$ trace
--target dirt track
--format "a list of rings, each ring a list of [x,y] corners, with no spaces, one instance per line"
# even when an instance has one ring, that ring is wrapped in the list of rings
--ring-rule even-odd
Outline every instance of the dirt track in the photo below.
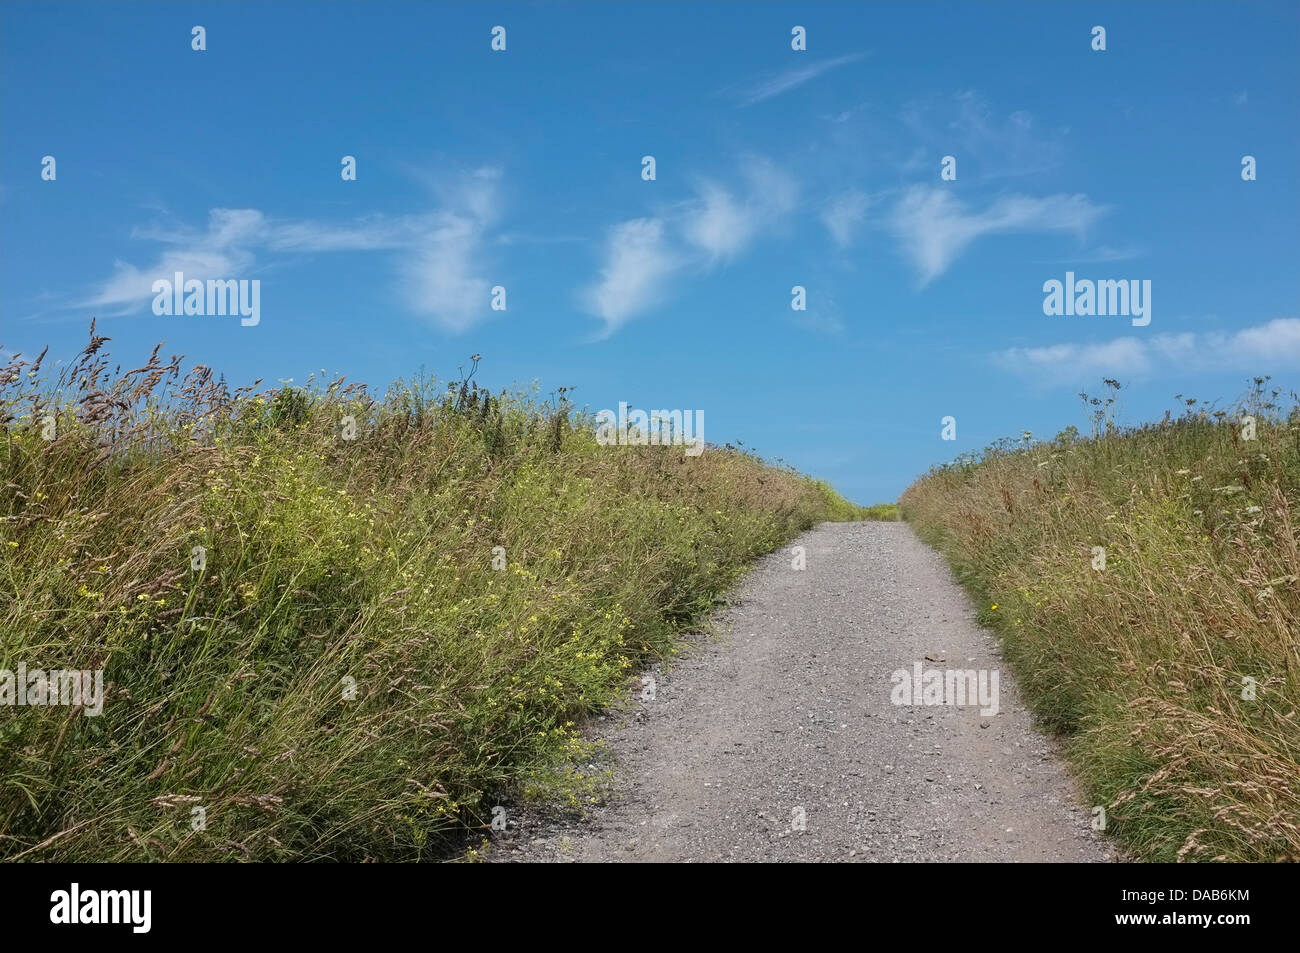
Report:
[[[974,608],[939,557],[901,523],[823,524],[794,542],[806,549],[806,570],[794,571],[789,547],[761,560],[736,593],[736,602],[714,620],[714,637],[702,639],[665,670],[653,670],[655,698],[643,701],[638,691],[626,709],[593,726],[614,756],[617,797],[582,818],[543,824],[526,817],[497,840],[492,859],[520,861],[1100,861],[1113,859],[1113,850],[1089,828],[1090,810],[1078,798],[1050,742],[1033,728],[990,634],[974,622]],[[983,715],[979,706],[892,704],[891,673],[918,663],[926,669],[998,670],[998,714]]]

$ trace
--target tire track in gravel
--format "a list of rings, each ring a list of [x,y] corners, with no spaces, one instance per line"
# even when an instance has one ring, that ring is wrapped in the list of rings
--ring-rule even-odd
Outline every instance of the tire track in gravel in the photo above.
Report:
[[[1090,829],[1090,809],[1081,803],[1051,741],[1034,729],[990,633],[976,624],[974,608],[938,554],[922,544],[905,523],[825,523],[793,542],[806,550],[806,570],[793,571],[789,547],[761,559],[739,587],[735,602],[712,620],[716,638],[703,637],[665,668],[654,668],[655,699],[642,701],[638,689],[625,708],[592,725],[588,734],[606,741],[614,758],[616,796],[579,819],[542,821],[527,815],[495,839],[491,859],[514,861],[1101,861],[1114,859],[1114,849]],[[999,670],[999,713],[983,717],[978,707],[892,705],[890,673],[920,661],[926,668]],[[805,829],[796,830],[797,809],[804,811]]]

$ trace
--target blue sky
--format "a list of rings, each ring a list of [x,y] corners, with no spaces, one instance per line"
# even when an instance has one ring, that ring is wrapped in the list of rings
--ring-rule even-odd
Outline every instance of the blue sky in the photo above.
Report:
[[[4,3],[0,20],[0,346],[65,360],[83,346],[92,314],[121,362],[146,357],[155,343],[224,372],[230,382],[302,380],[322,368],[379,386],[424,367],[445,378],[480,352],[479,380],[494,389],[538,381],[543,392],[569,385],[586,406],[701,409],[707,441],[737,441],[827,480],[858,503],[893,499],[928,466],[1026,429],[1045,436],[1086,421],[1076,393],[1108,376],[1124,381],[1123,420],[1158,418],[1178,393],[1231,401],[1257,373],[1295,389],[1300,365],[1299,7],[1294,4],[746,4],[626,3],[445,4],[181,2],[149,4]],[[155,316],[151,283],[181,269],[187,277],[260,279],[260,324],[219,316]],[[1081,278],[1150,280],[1152,322],[1139,328],[1123,316],[1045,316],[1043,283],[1069,271]],[[957,418],[957,441],[939,439],[944,415]],[[357,181],[340,178],[342,156],[357,157]],[[506,311],[489,309],[491,286],[506,288]],[[793,286],[807,288],[807,311],[791,310]],[[1257,180],[1242,181],[1242,156],[1256,157]],[[206,28],[206,51],[191,50],[192,26]],[[489,48],[495,25],[506,27],[506,51]],[[940,180],[943,156],[956,158],[956,180]],[[806,28],[807,50],[791,50],[793,26]],[[1092,50],[1093,26],[1106,27],[1106,51]],[[656,157],[656,180],[641,178],[643,155]],[[45,155],[57,160],[55,181],[40,177]]]

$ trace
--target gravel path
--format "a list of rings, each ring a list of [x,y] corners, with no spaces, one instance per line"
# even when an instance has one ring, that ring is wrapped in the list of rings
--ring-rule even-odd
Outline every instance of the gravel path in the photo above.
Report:
[[[806,550],[806,570],[794,571],[790,547],[762,559],[738,590],[735,604],[715,617],[715,638],[703,638],[670,665],[645,673],[656,680],[653,701],[635,692],[626,709],[593,724],[591,734],[607,742],[614,759],[616,797],[579,818],[543,821],[525,815],[496,838],[491,859],[519,861],[1096,861],[1114,859],[1113,849],[1090,830],[1090,818],[1048,740],[1034,729],[991,635],[975,623],[973,607],[940,558],[903,523],[826,523],[794,541]],[[999,670],[998,714],[982,715],[979,706],[891,704],[891,673],[918,663],[929,669]]]

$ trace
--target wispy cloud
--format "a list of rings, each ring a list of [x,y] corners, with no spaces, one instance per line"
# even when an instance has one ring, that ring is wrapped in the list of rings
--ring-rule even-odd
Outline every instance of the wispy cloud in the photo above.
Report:
[[[211,209],[206,230],[184,229],[167,232],[138,231],[134,236],[175,246],[162,251],[151,265],[142,268],[121,260],[115,261],[112,274],[87,296],[68,307],[95,308],[115,315],[133,313],[151,299],[153,282],[160,278],[170,278],[177,270],[197,278],[221,278],[247,272],[253,265],[254,255],[250,247],[265,241],[267,223],[263,215],[254,209]]]
[[[864,58],[867,54],[858,52],[775,73],[740,87],[732,87],[725,91],[738,100],[741,107],[748,106],[773,98],[803,85],[832,70]]]
[[[798,203],[799,182],[766,158],[748,157],[741,162],[740,188],[729,188],[713,180],[700,181],[694,197],[679,203],[661,215],[624,221],[609,230],[603,252],[604,262],[594,282],[579,292],[584,307],[605,323],[601,338],[611,335],[632,318],[651,309],[668,295],[672,280],[688,267],[705,270],[732,262],[749,249],[760,236],[775,230]]]
[[[908,130],[923,141],[937,166],[938,155],[951,154],[957,157],[962,178],[967,178],[966,170],[973,165],[979,175],[986,179],[1022,176],[1047,170],[1059,165],[1064,159],[1066,130],[1043,131],[1032,114],[1022,110],[1014,111],[1004,117],[996,114],[988,100],[973,90],[965,90],[948,99],[910,102],[902,111],[901,118]]]
[[[499,213],[499,169],[482,168],[461,177],[452,184],[439,183],[438,188],[444,207],[427,221],[427,226],[405,250],[399,268],[403,279],[401,291],[409,308],[451,333],[462,333],[489,315],[489,296],[492,283],[482,272],[486,267],[483,251],[489,231],[496,223]]]
[[[851,244],[856,230],[863,220],[870,202],[866,194],[856,189],[851,189],[834,196],[824,204],[820,217],[835,243],[842,248]]]
[[[1121,248],[1116,248],[1106,245],[1102,245],[1095,248],[1082,250],[1077,254],[1054,259],[1042,260],[1038,263],[1047,264],[1070,265],[1101,263],[1132,260],[1145,257],[1147,253],[1145,249],[1135,247]]]
[[[663,297],[667,280],[682,264],[681,258],[668,247],[665,237],[665,223],[659,218],[644,218],[624,222],[611,229],[606,241],[605,263],[596,282],[582,293],[587,309],[605,321],[601,337],[609,337],[633,316],[650,308]]]
[[[1127,336],[1104,342],[1083,344],[1066,343],[1043,347],[1011,348],[994,354],[994,362],[1008,371],[1070,386],[1083,377],[1130,375],[1147,377],[1171,371],[1239,371],[1254,373],[1276,369],[1300,369],[1300,318],[1278,318],[1266,323],[1231,332],[1191,332],[1155,335],[1151,337]]]
[[[1015,232],[1074,232],[1081,235],[1105,213],[1106,208],[1095,204],[1083,194],[1036,197],[1014,194],[1001,196],[983,211],[972,212],[948,190],[938,187],[914,186],[905,192],[892,211],[889,226],[917,271],[923,286],[939,275],[976,239],[989,234]]]
[[[1039,374],[1055,376],[1067,368],[1073,375],[1090,377],[1147,374],[1151,367],[1147,344],[1135,337],[1125,337],[1102,343],[1074,344],[1060,344],[1043,347],[1011,348],[995,355],[995,361],[1006,369],[1031,375]]]
[[[146,267],[117,260],[112,274],[87,295],[68,307],[93,308],[111,315],[137,313],[153,298],[152,282],[179,272],[199,280],[248,276],[264,266],[269,255],[392,251],[396,256],[396,295],[412,311],[452,333],[463,332],[488,315],[490,281],[482,274],[486,237],[499,216],[498,169],[482,168],[438,186],[443,207],[427,214],[393,217],[373,216],[342,224],[308,220],[276,220],[255,209],[211,209],[205,228],[180,225],[139,227],[133,231],[132,238],[167,245]]]
[[[685,204],[681,227],[686,240],[709,257],[710,261],[729,261],[747,249],[761,232],[773,226],[797,206],[799,189],[798,182],[766,158],[749,157],[742,161],[741,171],[745,189],[739,197],[715,182],[706,181],[699,187],[696,199]]]
[[[693,208],[684,218],[682,226],[684,238],[713,259],[731,259],[752,239],[753,223],[733,194],[726,189],[713,183],[705,183]]]
[[[804,330],[819,334],[836,335],[842,333],[845,328],[841,310],[835,300],[828,296],[821,296],[821,300],[808,311],[790,313],[789,319],[792,324]]]

